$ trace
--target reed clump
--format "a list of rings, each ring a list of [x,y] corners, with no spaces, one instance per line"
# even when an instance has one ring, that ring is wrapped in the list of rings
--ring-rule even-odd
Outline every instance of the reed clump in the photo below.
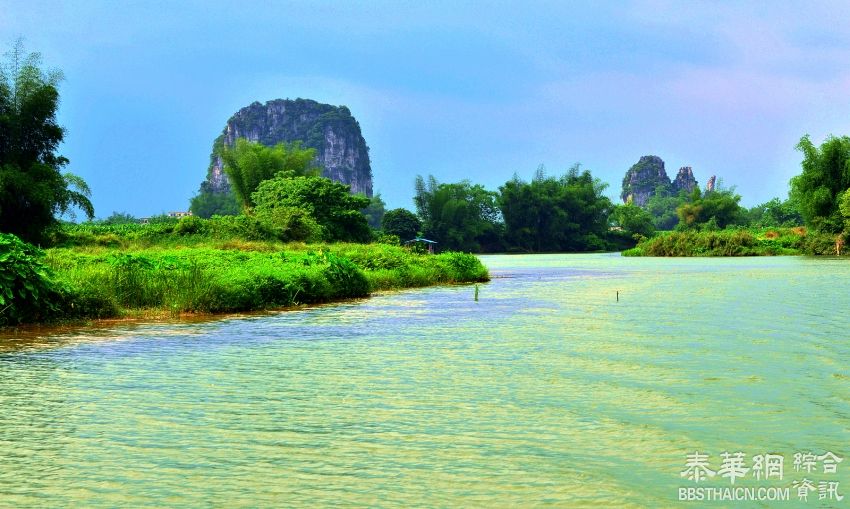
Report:
[[[810,242],[804,230],[788,228],[759,229],[728,229],[712,231],[679,231],[658,233],[655,237],[642,240],[636,247],[622,252],[624,256],[692,257],[703,256],[756,256],[799,255],[806,251],[807,242]]]

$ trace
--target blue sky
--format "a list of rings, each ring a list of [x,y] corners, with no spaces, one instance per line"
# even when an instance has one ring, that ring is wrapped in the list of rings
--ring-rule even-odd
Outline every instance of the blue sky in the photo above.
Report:
[[[98,217],[122,210],[139,216],[186,209],[206,172],[212,142],[231,114],[252,101],[303,97],[351,108],[370,147],[375,186],[390,207],[411,207],[415,174],[433,174],[441,181],[471,180],[495,189],[515,173],[528,178],[541,163],[552,173],[560,173],[577,161],[610,185],[609,196],[618,195],[623,174],[643,154],[661,155],[672,178],[679,166],[690,165],[701,185],[714,173],[738,190],[747,206],[786,195],[788,179],[799,172],[800,156],[793,147],[806,132],[818,143],[829,134],[850,134],[850,43],[850,2],[672,2],[656,0],[612,2],[166,2],[113,2],[0,0],[0,42],[7,46],[22,35],[28,50],[41,52],[46,65],[65,71],[59,120],[68,130],[61,152],[72,161],[68,169],[89,181]]]

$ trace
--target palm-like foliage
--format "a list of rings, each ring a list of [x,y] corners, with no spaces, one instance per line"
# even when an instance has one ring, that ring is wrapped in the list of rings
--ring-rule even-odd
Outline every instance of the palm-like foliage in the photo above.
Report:
[[[806,135],[800,141],[796,148],[803,153],[802,173],[791,179],[791,198],[798,207],[807,225],[815,229],[827,232],[838,233],[844,229],[844,222],[839,205],[842,196],[850,187],[850,137],[829,137],[818,148]]]
[[[271,148],[239,137],[233,147],[222,147],[219,151],[224,170],[230,180],[234,193],[245,209],[255,206],[251,195],[258,189],[260,183],[282,173],[289,177],[303,176],[308,177],[320,175],[320,168],[315,164],[316,149],[302,149],[299,143],[288,144],[280,143]]]
[[[40,57],[37,53],[25,53],[22,42],[18,42],[7,55],[7,60],[0,68],[0,231],[15,233],[27,240],[39,240],[48,228],[57,223],[57,217],[79,207],[90,219],[94,213],[88,186],[80,177],[69,173],[62,174],[62,168],[68,164],[68,160],[55,152],[64,137],[64,129],[55,121],[59,95],[57,87],[63,76],[59,71],[42,71]]]

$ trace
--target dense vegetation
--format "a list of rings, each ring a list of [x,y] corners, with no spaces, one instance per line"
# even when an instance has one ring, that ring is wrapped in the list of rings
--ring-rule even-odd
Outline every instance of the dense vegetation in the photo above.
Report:
[[[418,216],[421,220],[423,232],[426,237],[438,241],[444,248],[476,252],[501,250],[501,228],[497,203],[497,193],[486,190],[483,186],[464,181],[457,183],[439,183],[433,176],[429,177],[427,184],[421,176],[417,176],[415,183],[416,193],[414,199]]]
[[[236,140],[235,147],[222,147],[219,154],[222,159],[224,171],[228,177],[236,197],[244,209],[249,209],[256,205],[253,197],[261,183],[279,175],[286,178],[303,177],[317,177],[321,171],[314,163],[315,157],[315,149],[302,149],[298,143],[289,144],[281,143],[270,147],[241,138]]]
[[[235,194],[231,190],[224,193],[204,192],[200,192],[190,200],[190,206],[189,210],[196,216],[203,218],[209,218],[215,215],[239,215],[241,207]]]
[[[486,270],[474,256],[457,253],[445,253],[434,256],[417,255],[398,247],[383,245],[353,245],[277,246],[260,243],[244,245],[239,249],[223,249],[201,246],[190,248],[154,248],[139,250],[118,250],[103,248],[83,251],[58,249],[49,251],[47,261],[61,279],[80,292],[97,294],[107,306],[105,310],[132,310],[147,309],[175,314],[186,312],[225,312],[263,309],[367,296],[371,291],[446,283],[487,280]]]
[[[35,321],[47,318],[59,311],[59,305],[62,300],[62,287],[55,282],[49,269],[42,262],[44,252],[10,234],[0,234],[0,305],[2,309],[0,316],[0,326],[29,321]]]
[[[700,229],[722,229],[728,226],[739,225],[746,223],[745,211],[739,204],[741,197],[732,190],[718,189],[701,193],[697,187],[691,194],[688,200],[681,204],[676,210],[679,220],[678,225],[681,230]]]
[[[366,296],[375,291],[447,283],[487,281],[487,270],[475,256],[450,251],[436,255],[422,255],[398,246],[382,244],[287,244],[276,240],[274,231],[263,228],[262,223],[245,216],[204,219],[193,217],[152,224],[66,224],[53,239],[57,247],[42,251],[9,235],[0,236],[0,300],[6,305],[0,326],[23,322],[130,316],[164,316],[191,313],[231,312],[274,308]]]
[[[751,227],[761,228],[773,226],[778,227],[791,227],[805,224],[802,216],[794,203],[789,200],[782,201],[778,198],[774,198],[766,202],[756,206],[748,210],[746,214],[747,221]]]
[[[547,176],[543,167],[539,168],[529,183],[516,175],[495,192],[467,181],[456,183],[440,183],[432,175],[427,181],[421,177],[416,178],[414,203],[421,226],[415,231],[440,243],[443,248],[477,252],[514,252],[601,251],[633,246],[635,234],[650,235],[653,230],[646,214],[631,206],[616,207],[604,193],[607,185],[576,165],[560,176]],[[393,216],[390,226],[392,233],[409,236],[414,232],[414,222],[408,218],[409,227],[400,230]]]
[[[691,230],[662,233],[654,237],[644,240],[634,248],[622,252],[624,256],[752,256],[775,255],[793,255],[800,254],[807,244],[806,229],[799,228],[764,229],[760,230],[740,229],[708,230],[701,231]]]
[[[422,228],[422,224],[418,217],[413,213],[403,208],[398,208],[386,212],[383,217],[381,223],[381,227],[384,233],[388,235],[393,235],[404,241],[408,241],[418,236]]]
[[[653,222],[652,217],[648,211],[640,207],[627,203],[627,204],[615,206],[611,214],[610,219],[612,226],[609,232],[609,237],[616,244],[619,249],[623,249],[634,245],[636,240],[652,236],[655,232],[655,226]]]
[[[588,170],[582,171],[576,165],[560,177],[547,176],[541,167],[529,183],[516,176],[499,188],[498,204],[504,220],[504,243],[510,250],[525,251],[581,251],[604,250],[609,247],[609,217],[613,207],[611,202],[603,193],[607,185],[594,178]]]
[[[847,232],[845,221],[850,215],[842,213],[841,203],[850,190],[850,137],[829,137],[820,147],[816,147],[808,136],[804,136],[797,147],[803,154],[802,173],[791,180],[791,196],[798,205],[798,209],[807,225],[820,231],[836,233]]]
[[[293,240],[315,240],[367,242],[371,239],[371,233],[366,218],[360,210],[369,205],[369,199],[362,195],[351,195],[348,186],[323,177],[289,177],[282,173],[262,182],[253,196],[256,216],[276,228],[280,228]],[[300,229],[297,236],[292,229]]]
[[[377,230],[381,229],[382,220],[385,213],[385,204],[379,192],[377,193],[370,198],[368,198],[369,202],[367,206],[363,209],[361,211],[365,217],[370,228]],[[361,194],[364,198],[366,196]]]
[[[90,218],[95,214],[89,198],[89,188],[81,178],[61,171],[70,161],[55,153],[64,136],[64,130],[55,122],[59,97],[57,87],[63,76],[58,72],[45,72],[40,67],[40,56],[36,53],[26,54],[20,40],[8,54],[8,60],[0,66],[0,231],[13,233],[28,241],[41,242],[44,234],[57,224],[57,217],[78,207]]]
[[[645,239],[634,249],[623,253],[629,255],[672,256],[726,256],[792,254],[835,255],[848,254],[843,248],[850,233],[850,137],[828,137],[819,148],[808,137],[804,136],[797,146],[803,157],[801,174],[791,179],[789,198],[783,201],[777,198],[747,210],[739,206],[740,197],[732,190],[722,188],[701,194],[698,189],[689,195],[670,196],[658,193],[647,201],[646,208],[658,224],[673,225],[676,231]],[[671,219],[670,212],[675,206],[676,220]]]

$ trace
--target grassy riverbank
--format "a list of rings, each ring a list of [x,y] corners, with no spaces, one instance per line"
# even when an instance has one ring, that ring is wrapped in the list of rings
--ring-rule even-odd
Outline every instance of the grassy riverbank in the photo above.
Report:
[[[168,226],[68,227],[57,240],[58,246],[42,251],[28,251],[18,258],[33,268],[20,281],[7,283],[15,299],[1,317],[3,326],[18,323],[142,316],[177,316],[188,313],[222,313],[280,308],[303,304],[328,302],[366,296],[375,291],[445,284],[487,281],[489,277],[484,265],[474,255],[452,252],[431,255],[415,253],[403,247],[385,244],[320,244],[284,243],[268,240],[249,240],[247,235],[175,232],[180,223]]]
[[[731,229],[712,231],[661,232],[651,238],[643,240],[634,248],[624,251],[622,256],[651,256],[674,257],[719,256],[766,256],[789,255],[835,255],[835,235],[808,232],[804,227],[788,228]]]

